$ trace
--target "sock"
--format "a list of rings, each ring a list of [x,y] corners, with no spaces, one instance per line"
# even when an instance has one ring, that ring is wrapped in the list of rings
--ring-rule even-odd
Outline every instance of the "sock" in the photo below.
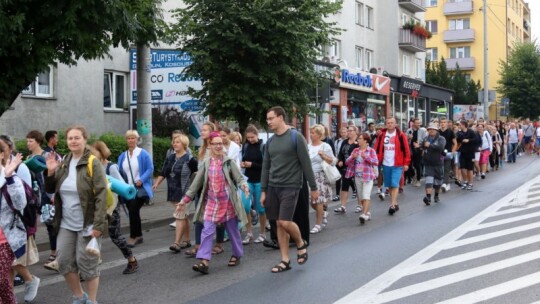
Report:
[[[427,198],[430,199],[431,199],[431,194],[426,194]]]

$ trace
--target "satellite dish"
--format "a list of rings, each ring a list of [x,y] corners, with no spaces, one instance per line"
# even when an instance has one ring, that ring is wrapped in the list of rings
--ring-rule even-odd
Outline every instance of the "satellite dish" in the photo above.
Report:
[[[377,68],[372,67],[372,68],[369,69],[370,73],[375,74],[377,74],[378,71]]]

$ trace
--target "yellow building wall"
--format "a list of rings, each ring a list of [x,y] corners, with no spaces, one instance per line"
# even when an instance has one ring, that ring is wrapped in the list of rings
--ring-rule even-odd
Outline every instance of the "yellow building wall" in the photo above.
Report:
[[[438,48],[438,58],[444,57],[445,59],[450,57],[450,48],[465,46],[470,46],[471,55],[475,60],[475,69],[463,72],[470,74],[473,81],[480,81],[481,87],[484,88],[484,48],[483,1],[479,0],[473,1],[473,13],[469,14],[445,16],[443,12],[444,5],[447,1],[439,0],[437,7],[427,7],[425,15],[425,20],[438,20],[438,33],[434,34],[427,42],[427,48]],[[508,0],[508,7],[507,0],[488,0],[487,19],[488,43],[488,90],[495,90],[498,85],[500,65],[500,61],[506,61],[509,49],[516,41],[522,41],[523,33],[523,0]],[[469,18],[470,22],[470,28],[474,30],[476,39],[472,42],[458,43],[444,43],[444,31],[449,30],[449,21],[452,19],[461,19],[463,18]],[[496,105],[502,96],[496,94],[496,103],[492,103],[489,112],[489,119],[501,119],[498,114]]]

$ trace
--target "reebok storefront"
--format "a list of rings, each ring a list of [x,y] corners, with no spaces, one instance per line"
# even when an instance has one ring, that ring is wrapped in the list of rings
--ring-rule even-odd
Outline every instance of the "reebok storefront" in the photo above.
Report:
[[[376,124],[380,123],[384,123],[387,115],[387,102],[390,91],[390,78],[380,75],[370,73],[355,69],[342,68],[336,74],[336,80],[339,84],[341,113],[341,124],[345,125],[352,122],[355,126],[360,127],[362,131],[367,130],[367,125],[372,122]]]

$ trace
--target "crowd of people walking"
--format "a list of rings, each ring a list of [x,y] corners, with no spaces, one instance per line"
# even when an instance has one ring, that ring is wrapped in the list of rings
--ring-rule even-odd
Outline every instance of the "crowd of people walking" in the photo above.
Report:
[[[296,264],[303,265],[308,261],[309,236],[321,233],[328,228],[330,202],[339,202],[339,206],[333,210],[335,220],[348,212],[349,193],[357,201],[353,211],[358,215],[359,225],[364,225],[373,218],[370,209],[372,197],[388,202],[388,214],[392,216],[400,210],[399,197],[406,185],[424,188],[418,202],[428,206],[442,201],[441,193],[451,191],[453,184],[461,191],[471,191],[491,172],[500,170],[506,164],[514,164],[521,155],[540,155],[540,125],[527,119],[520,122],[451,121],[445,118],[435,119],[424,124],[420,119],[412,119],[406,131],[399,129],[394,117],[388,117],[383,125],[370,123],[365,131],[350,123],[339,129],[334,139],[325,125],[317,124],[309,127],[309,140],[300,132],[287,124],[287,115],[282,107],[273,107],[267,111],[266,121],[273,134],[266,142],[259,138],[258,128],[253,125],[248,126],[243,134],[207,121],[201,128],[202,145],[197,152],[191,151],[189,137],[176,130],[171,137],[171,147],[157,178],[153,180],[154,166],[151,155],[139,146],[139,134],[133,129],[125,133],[126,151],[120,154],[117,164],[110,160],[111,153],[105,142],[100,141],[87,145],[88,135],[84,126],[71,126],[66,131],[68,154],[62,156],[55,149],[58,139],[57,131],[49,131],[43,134],[35,129],[27,134],[27,144],[30,154],[24,162],[21,154],[15,151],[13,140],[8,135],[0,135],[0,303],[16,303],[13,286],[16,273],[25,283],[24,299],[31,302],[37,295],[40,281],[27,267],[40,261],[35,239],[37,217],[28,220],[28,214],[40,207],[40,218],[47,228],[51,253],[43,267],[62,274],[72,294],[72,303],[97,303],[101,257],[88,247],[99,249],[104,235],[108,235],[127,261],[123,274],[138,272],[139,265],[133,248],[144,242],[140,213],[140,208],[150,200],[161,183],[165,181],[175,230],[169,250],[174,253],[183,253],[198,260],[191,268],[202,274],[209,274],[212,256],[224,252],[223,244],[229,240],[233,251],[227,265],[233,267],[239,265],[244,254],[243,247],[253,243],[280,250],[280,255],[270,272],[279,273],[293,269],[288,244],[295,244]],[[136,196],[131,199],[116,197],[121,203],[109,210],[108,184],[106,175],[136,188]],[[121,235],[120,214],[122,206],[127,206],[129,217],[129,235],[127,240]],[[315,211],[314,225],[309,225],[309,206]],[[190,210],[194,210],[193,219],[194,243],[191,238]],[[258,222],[258,235],[253,231]]]

